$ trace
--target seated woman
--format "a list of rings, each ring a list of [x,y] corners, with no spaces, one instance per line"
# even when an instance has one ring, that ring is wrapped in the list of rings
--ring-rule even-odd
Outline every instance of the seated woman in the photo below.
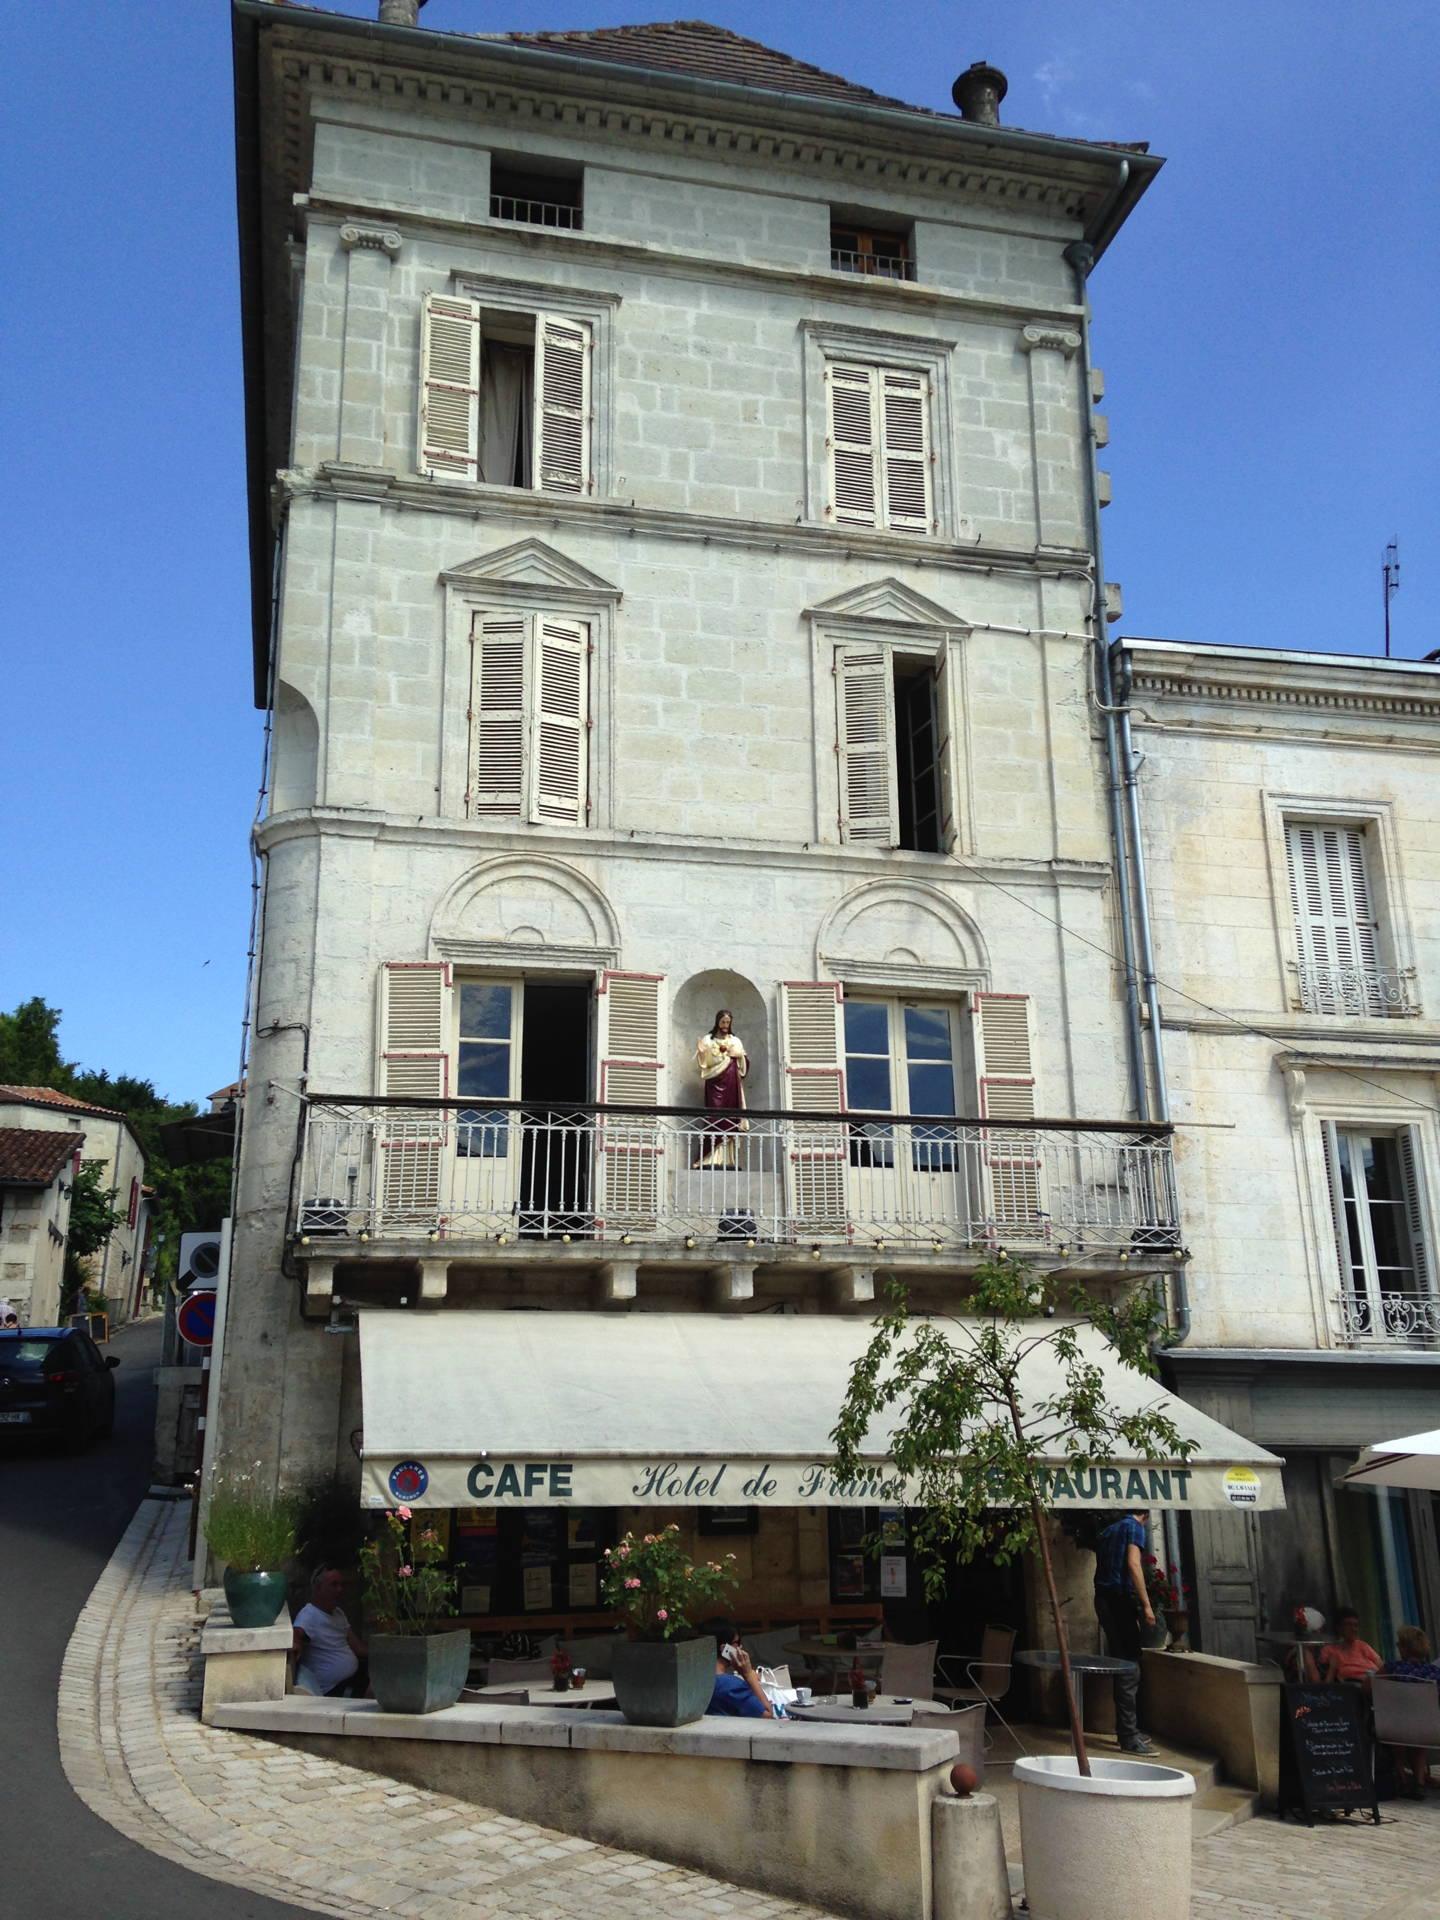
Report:
[[[774,1718],[773,1710],[765,1694],[750,1657],[741,1643],[741,1635],[732,1623],[721,1618],[705,1623],[703,1631],[713,1634],[716,1642],[715,1683],[707,1713],[713,1715]]]
[[[1381,1670],[1383,1664],[1378,1653],[1360,1637],[1360,1618],[1353,1608],[1343,1607],[1337,1610],[1336,1619],[1338,1641],[1321,1649],[1320,1659],[1320,1677],[1326,1684],[1340,1681],[1365,1684],[1373,1673]]]
[[[1419,1626],[1403,1625],[1395,1633],[1399,1658],[1385,1663],[1382,1669],[1384,1675],[1410,1681],[1427,1682],[1440,1687],[1440,1666],[1434,1662],[1427,1636]],[[1417,1799],[1431,1783],[1427,1750],[1423,1748],[1406,1749],[1397,1746],[1391,1748],[1395,1761],[1398,1785]]]

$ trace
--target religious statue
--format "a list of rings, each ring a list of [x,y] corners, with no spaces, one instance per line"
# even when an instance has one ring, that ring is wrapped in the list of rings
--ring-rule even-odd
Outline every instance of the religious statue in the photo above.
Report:
[[[749,1066],[743,1042],[733,1029],[733,1016],[729,1009],[718,1010],[711,1030],[698,1039],[695,1055],[703,1087],[707,1120],[703,1123],[697,1166],[737,1166],[735,1133],[749,1128],[745,1115],[744,1081]]]

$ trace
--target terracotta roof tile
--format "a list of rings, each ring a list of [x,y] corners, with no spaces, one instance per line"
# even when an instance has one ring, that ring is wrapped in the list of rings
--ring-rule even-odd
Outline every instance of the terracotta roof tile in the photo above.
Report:
[[[0,1127],[0,1183],[47,1186],[53,1181],[82,1143],[84,1136],[50,1129],[33,1129]]]
[[[776,91],[919,111],[906,102],[879,93],[707,22],[690,20],[565,32],[509,33],[497,37],[516,44],[564,52],[641,69],[657,70]]]
[[[0,1085],[0,1103],[22,1103],[41,1104],[109,1118],[126,1119],[123,1113],[79,1100],[68,1094],[51,1088],[38,1086]]]

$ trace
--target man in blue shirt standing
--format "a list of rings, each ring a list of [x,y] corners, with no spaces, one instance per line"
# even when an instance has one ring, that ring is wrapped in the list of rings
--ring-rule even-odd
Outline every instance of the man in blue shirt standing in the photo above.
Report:
[[[1143,1555],[1147,1545],[1148,1510],[1136,1508],[1103,1529],[1096,1545],[1095,1608],[1110,1655],[1134,1663],[1131,1671],[1114,1676],[1116,1731],[1120,1750],[1133,1754],[1153,1754],[1158,1750],[1138,1726],[1138,1697],[1141,1642],[1140,1622],[1153,1628],[1155,1617],[1146,1586]]]

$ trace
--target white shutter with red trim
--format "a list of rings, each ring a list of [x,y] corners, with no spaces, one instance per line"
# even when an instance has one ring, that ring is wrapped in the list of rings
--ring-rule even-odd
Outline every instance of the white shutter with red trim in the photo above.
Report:
[[[1027,995],[977,991],[971,998],[972,1045],[977,1084],[978,1109],[981,1120],[1011,1123],[982,1129],[983,1208],[991,1231],[1001,1240],[1045,1238],[1043,1175],[1038,1136],[1022,1126],[1036,1115],[1030,999]]]
[[[582,824],[587,812],[588,748],[589,628],[581,623],[541,617],[537,618],[534,715],[530,816],[531,820]]]
[[[472,818],[523,816],[526,779],[528,620],[520,615],[487,618],[477,613],[472,621],[472,680],[467,811]]]
[[[626,1230],[655,1228],[659,1218],[662,1146],[654,1110],[662,1101],[664,1064],[661,1058],[661,1023],[663,976],[606,970],[601,976],[598,995],[599,1104],[640,1108],[634,1120],[611,1114],[601,1116],[597,1134],[597,1233],[612,1237]]]
[[[537,314],[534,393],[534,470],[540,490],[578,494],[593,492],[592,421],[592,378],[593,328],[589,322],[542,312]]]
[[[923,373],[884,369],[880,373],[884,496],[883,525],[896,530],[930,532],[932,527],[931,484],[931,461],[929,441],[929,378]]]
[[[830,496],[829,513],[837,524],[876,527],[879,499],[876,456],[880,437],[877,418],[877,373],[875,368],[829,362],[826,367]]]
[[[839,777],[839,828],[842,842],[894,846],[898,839],[898,784],[893,703],[889,654],[886,647],[857,643],[836,648],[837,749]]]
[[[419,471],[422,475],[473,480],[478,478],[481,309],[476,300],[428,293],[424,299],[421,318],[421,364],[417,442]]]
[[[385,1098],[416,1103],[383,1110],[378,1201],[387,1226],[426,1230],[439,1223],[449,1112],[435,1103],[450,1096],[449,1040],[451,974],[448,962],[395,962],[380,967],[377,1090]]]
[[[795,1116],[789,1123],[790,1206],[792,1227],[797,1236],[843,1234],[848,1228],[847,1184],[849,1144],[845,1125],[804,1120],[805,1114],[833,1114],[846,1110],[841,985],[833,981],[781,982],[782,1045],[786,1108]]]

